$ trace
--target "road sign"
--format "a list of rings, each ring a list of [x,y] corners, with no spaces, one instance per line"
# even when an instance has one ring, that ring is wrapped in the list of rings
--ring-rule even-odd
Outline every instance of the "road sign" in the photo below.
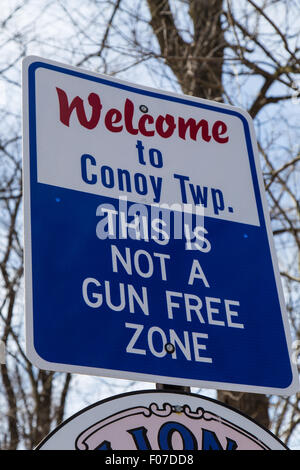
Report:
[[[36,450],[161,450],[165,451],[196,450],[286,450],[287,448],[277,437],[241,413],[215,400],[197,395],[176,392],[156,391],[151,390],[118,395],[94,404],[84,409],[72,416],[49,434],[38,446]],[[180,456],[176,453],[171,456],[165,454],[165,460],[161,461],[161,456],[153,453],[148,463],[181,463],[197,464],[196,455],[181,454],[181,460],[177,460]],[[106,453],[107,457],[106,463],[121,463],[121,457],[117,456],[115,461],[110,460],[115,457]],[[144,453],[143,458],[147,458]],[[168,460],[173,457],[172,461]]]
[[[27,355],[40,368],[163,383],[268,393],[293,393],[297,389],[296,368],[290,361],[290,335],[274,249],[251,119],[244,111],[224,104],[152,89],[36,57],[24,59],[24,162]]]

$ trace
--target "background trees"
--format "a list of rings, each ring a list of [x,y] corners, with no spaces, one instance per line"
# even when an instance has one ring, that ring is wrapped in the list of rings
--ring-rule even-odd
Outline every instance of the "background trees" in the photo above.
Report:
[[[273,230],[295,347],[294,359],[300,349],[299,303],[300,261],[299,144],[300,60],[300,6],[298,0],[135,0],[53,0],[38,2],[34,0],[13,0],[2,7],[0,41],[0,300],[0,339],[6,346],[6,364],[1,364],[0,427],[0,449],[31,448],[71,411],[70,405],[79,379],[68,375],[36,370],[27,360],[24,351],[23,302],[23,243],[22,234],[21,85],[20,76],[21,58],[30,53],[61,61],[147,85],[229,103],[245,108],[254,118]],[[291,397],[269,397],[219,391],[219,397],[268,426],[287,443],[300,446],[299,429],[300,415],[299,394]],[[90,385],[97,384],[97,398],[99,399],[105,385],[115,391],[115,381],[91,380]],[[124,387],[133,385],[124,381]]]

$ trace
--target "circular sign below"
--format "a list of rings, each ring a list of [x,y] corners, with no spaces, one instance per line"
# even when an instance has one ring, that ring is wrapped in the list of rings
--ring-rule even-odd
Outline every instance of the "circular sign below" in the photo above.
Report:
[[[36,450],[216,450],[283,450],[288,448],[278,438],[243,414],[215,400],[194,394],[178,392],[160,391],[147,391],[133,392],[116,396],[96,403],[80,411],[65,421],[45,438],[38,446]]]

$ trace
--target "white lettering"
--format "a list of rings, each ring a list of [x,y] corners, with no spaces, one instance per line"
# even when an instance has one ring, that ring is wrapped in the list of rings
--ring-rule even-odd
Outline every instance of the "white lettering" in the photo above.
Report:
[[[100,205],[97,207],[96,214],[97,216],[101,216],[103,212],[107,214],[104,218],[97,223],[96,230],[96,234],[99,239],[103,240],[107,238],[116,238],[116,216],[118,213],[113,206],[109,205]]]
[[[119,283],[120,300],[120,304],[116,306],[112,304],[111,297],[111,290],[109,281],[105,281],[105,290],[106,300],[107,306],[111,309],[115,311],[122,311],[125,307],[126,303],[125,296],[124,284],[123,283]]]
[[[149,348],[153,355],[159,358],[160,358],[164,357],[167,353],[167,352],[164,347],[167,342],[167,340],[166,336],[164,332],[161,328],[154,326],[149,329],[148,334],[148,342]],[[161,339],[162,347],[161,351],[157,351],[154,347],[153,341],[153,337],[154,333],[158,333],[159,336],[160,334]]]
[[[232,305],[239,306],[240,304],[238,301],[228,300],[225,299],[225,309],[227,318],[228,326],[238,328],[244,329],[244,325],[241,323],[233,323],[231,320],[231,318],[235,316],[235,317],[238,316],[238,312],[230,310],[230,305]]]
[[[211,305],[211,303],[221,303],[221,299],[217,298],[206,297],[206,304],[207,312],[208,322],[213,325],[225,326],[225,322],[224,321],[218,320],[213,319],[212,315],[213,313],[218,314],[220,313],[218,308],[213,308]]]
[[[191,311],[195,311],[196,314],[200,322],[201,323],[205,323],[205,321],[200,311],[202,307],[202,302],[200,298],[196,295],[192,294],[184,294],[185,304],[186,313],[186,317],[187,321],[191,322],[192,320],[191,315]],[[196,300],[196,304],[192,305],[191,305],[190,301],[193,301],[191,300]]]
[[[126,247],[125,249],[126,255],[126,261],[123,257],[116,246],[115,245],[111,245],[112,263],[113,268],[113,272],[118,272],[117,259],[120,261],[124,269],[126,270],[127,274],[131,275],[132,273],[131,258],[130,253],[130,249]]]
[[[192,349],[194,360],[197,362],[213,363],[212,357],[201,356],[200,351],[206,351],[207,347],[199,340],[208,339],[208,334],[204,333],[183,331],[183,340],[174,329],[170,329],[166,332],[161,328],[157,326],[150,327],[147,332],[144,325],[129,323],[125,323],[125,327],[134,329],[135,331],[126,348],[126,352],[141,355],[146,355],[150,353],[154,356],[161,359],[170,354],[172,355],[172,359],[177,360],[179,352],[186,360],[190,361],[193,360],[192,355]],[[168,354],[166,346],[171,344],[174,348]],[[136,347],[136,344],[139,339],[139,346],[143,345],[145,348]]]
[[[152,258],[151,256],[147,251],[143,250],[137,250],[134,255],[134,264],[136,271],[141,277],[148,278],[152,276],[154,270]],[[143,266],[146,268],[143,272],[140,265],[140,256],[144,256],[147,261],[145,264],[149,266]]]
[[[192,250],[196,249],[204,253],[208,253],[211,249],[211,245],[208,239],[203,236],[201,232],[205,234],[209,233],[208,232],[204,227],[200,226],[196,226],[192,232],[192,235],[191,233],[189,224],[185,224],[184,227],[185,236],[186,240],[186,249],[188,250]],[[192,244],[192,238],[195,238],[194,237],[201,243],[193,242]]]
[[[85,303],[92,308],[100,308],[103,304],[104,299],[108,308],[114,311],[119,312],[125,309],[129,305],[129,313],[135,313],[137,304],[145,315],[149,315],[148,295],[146,287],[141,286],[141,294],[139,294],[133,285],[129,284],[117,283],[116,286],[111,285],[110,281],[104,280],[104,292],[102,295],[99,291],[101,290],[101,284],[97,279],[91,278],[86,278],[82,284],[82,293]],[[116,298],[120,299],[117,305],[115,303]],[[95,293],[95,285],[97,289]],[[114,299],[114,303],[111,300]]]
[[[152,234],[152,239],[156,241],[156,243],[163,245],[168,244],[170,237],[168,233],[166,231],[159,227],[159,225],[165,227],[167,226],[166,222],[161,219],[157,218],[153,219],[151,219],[151,234],[154,231],[162,235],[162,239],[157,235],[156,234]]]
[[[207,339],[208,337],[208,335],[204,333],[193,332],[192,334],[194,350],[195,355],[195,359],[197,362],[201,362],[212,363],[212,358],[207,357],[203,357],[199,355],[199,350],[206,350],[206,345],[200,344],[198,344],[198,338],[203,338]]]
[[[103,300],[103,296],[101,294],[93,292],[90,299],[88,292],[88,288],[90,284],[93,284],[99,287],[101,286],[100,282],[96,279],[92,278],[87,278],[83,281],[82,288],[82,293],[85,303],[90,307],[95,308],[99,308],[102,304]],[[93,301],[92,302],[91,297],[93,299],[95,300]]]
[[[205,286],[205,287],[209,288],[210,286],[203,271],[199,262],[196,258],[195,260],[194,258],[192,266],[188,283],[189,285],[193,285],[194,281],[195,278],[200,279],[202,280]]]
[[[176,302],[173,302],[171,298],[173,296],[182,297],[183,295],[182,293],[170,291],[166,291],[167,308],[168,316],[169,319],[173,319],[173,313],[172,309],[173,307],[178,308],[180,308],[180,304]]]
[[[165,291],[166,300],[167,314],[169,319],[174,319],[175,310],[176,308],[180,319],[185,314],[185,320],[191,322],[196,319],[202,324],[206,324],[226,327],[243,328],[245,327],[242,323],[233,322],[232,318],[238,316],[238,312],[230,308],[233,306],[239,306],[240,302],[233,300],[225,300],[213,297],[203,297],[203,300],[194,294],[171,291]]]
[[[135,252],[133,256],[133,265],[135,270],[138,275],[144,278],[150,278],[154,273],[155,267],[153,259],[158,258],[159,260],[158,266],[161,279],[165,281],[167,279],[166,260],[171,258],[169,254],[159,253],[153,253],[153,258],[150,253],[145,250],[140,249]],[[119,272],[119,263],[122,266],[128,275],[133,275],[131,252],[130,247],[125,247],[125,256],[122,255],[119,250],[115,245],[111,245],[111,249],[112,263],[113,272]]]
[[[161,278],[166,281],[167,279],[166,268],[165,261],[166,259],[170,259],[170,255],[166,254],[158,253],[154,253],[154,256],[159,258],[160,262]]]
[[[131,313],[135,313],[134,306],[134,298],[138,304],[145,315],[149,315],[147,291],[146,287],[142,287],[142,292],[143,298],[141,299],[132,285],[128,285],[128,286],[129,308]]]
[[[142,331],[144,327],[145,326],[137,324],[129,323],[125,323],[125,327],[127,328],[131,328],[136,330],[133,336],[127,346],[126,351],[126,352],[135,354],[146,355],[146,350],[144,349],[133,348]]]
[[[130,223],[127,222],[127,218],[125,213],[124,212],[120,212],[120,219],[121,233],[120,238],[128,239],[127,238],[127,229],[133,229],[135,233],[135,237],[132,238],[139,240],[141,238],[140,227],[140,219],[138,215],[136,213],[134,216],[134,221]]]
[[[191,360],[191,353],[190,349],[189,336],[187,331],[184,331],[184,345],[182,342],[175,331],[172,329],[169,330],[170,334],[170,342],[175,348],[174,352],[172,354],[172,358],[175,359],[177,358],[176,351],[176,346],[179,346],[180,349],[184,355],[187,360]]]

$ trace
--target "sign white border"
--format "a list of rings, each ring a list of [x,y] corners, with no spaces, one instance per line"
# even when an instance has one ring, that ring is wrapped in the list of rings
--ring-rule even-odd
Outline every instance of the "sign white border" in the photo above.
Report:
[[[48,362],[39,356],[34,347],[33,336],[32,268],[31,245],[31,216],[30,193],[30,154],[29,121],[28,70],[30,65],[36,62],[47,64],[88,75],[97,78],[108,79],[112,82],[134,87],[154,93],[159,90],[148,87],[142,86],[75,67],[35,56],[29,56],[23,59],[22,75],[23,79],[23,172],[24,204],[24,236],[25,288],[26,338],[26,355],[33,364],[42,369],[62,372],[66,372],[150,382],[196,387],[268,394],[292,395],[299,390],[299,380],[296,364],[290,363],[293,377],[290,385],[286,388],[265,387],[209,381],[193,380],[177,377],[177,378],[130,372],[64,364]],[[188,96],[186,99],[201,103],[212,104],[223,109],[234,110],[247,120],[249,127],[255,162],[256,171],[264,216],[270,248],[277,290],[280,302],[285,335],[290,358],[292,357],[291,338],[288,316],[287,315],[272,233],[269,214],[266,200],[263,180],[261,172],[254,129],[251,117],[242,109],[224,104]],[[159,91],[163,95],[184,98],[184,95],[163,91]]]

